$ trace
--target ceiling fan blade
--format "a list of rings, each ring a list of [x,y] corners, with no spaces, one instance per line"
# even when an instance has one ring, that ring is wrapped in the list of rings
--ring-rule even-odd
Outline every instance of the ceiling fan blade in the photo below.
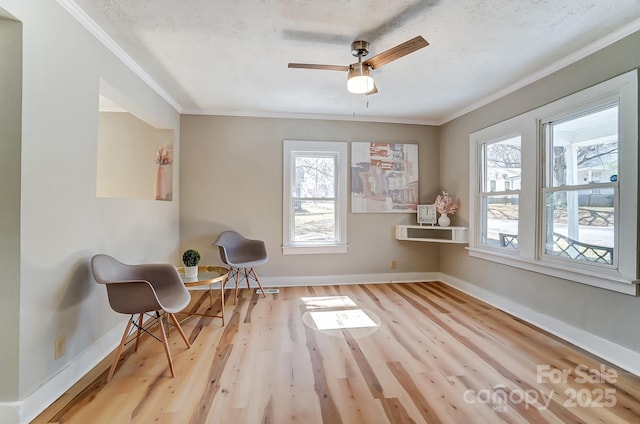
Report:
[[[314,64],[294,63],[289,63],[287,68],[302,69],[328,70],[337,71],[348,71],[350,66],[330,65]]]
[[[429,45],[429,44],[421,35],[398,45],[379,54],[365,61],[364,64],[370,66],[373,70],[395,60],[414,52]]]

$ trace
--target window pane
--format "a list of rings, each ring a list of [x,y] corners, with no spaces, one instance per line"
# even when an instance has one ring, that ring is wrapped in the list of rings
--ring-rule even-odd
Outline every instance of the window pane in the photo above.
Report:
[[[484,183],[483,191],[496,191],[519,190],[521,183],[521,137],[518,136],[498,142],[487,144],[485,146]]]
[[[583,261],[613,264],[613,257],[615,237],[615,209],[614,205],[615,191],[614,187],[605,189],[575,190],[548,192],[546,196],[546,219],[545,254],[559,256]]]
[[[549,124],[550,128],[550,155],[552,162],[548,163],[554,187],[569,185],[581,185],[593,183],[603,183],[617,180],[618,168],[618,104],[609,108],[568,120]]]
[[[482,198],[483,203],[482,207],[484,220],[483,231],[483,243],[485,244],[510,248],[517,248],[518,244],[518,195],[502,195],[500,196],[486,196]]]
[[[335,201],[312,201],[294,200],[294,219],[293,242],[300,242],[336,241],[335,224]]]
[[[295,180],[293,196],[307,198],[335,198],[335,157],[321,157],[295,156]]]

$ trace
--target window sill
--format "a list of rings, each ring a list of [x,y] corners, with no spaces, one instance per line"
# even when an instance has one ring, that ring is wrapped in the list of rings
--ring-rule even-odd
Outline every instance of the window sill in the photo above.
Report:
[[[319,245],[309,246],[291,245],[282,247],[283,255],[315,254],[342,254],[347,253],[348,245]]]
[[[638,281],[634,278],[626,276],[614,271],[610,272],[588,269],[581,269],[551,262],[527,259],[499,252],[491,251],[479,248],[467,248],[469,252],[469,256],[494,262],[571,281],[635,296],[638,296]]]

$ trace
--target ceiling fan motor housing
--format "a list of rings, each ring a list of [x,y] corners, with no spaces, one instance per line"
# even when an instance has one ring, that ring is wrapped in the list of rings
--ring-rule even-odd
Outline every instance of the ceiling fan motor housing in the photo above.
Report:
[[[369,43],[366,41],[359,40],[357,41],[352,42],[351,46],[352,54],[355,57],[363,57],[368,55],[369,51]]]

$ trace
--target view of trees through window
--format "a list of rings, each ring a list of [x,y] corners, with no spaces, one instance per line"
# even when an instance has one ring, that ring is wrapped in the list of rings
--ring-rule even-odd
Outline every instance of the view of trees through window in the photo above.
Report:
[[[295,181],[292,199],[294,203],[294,215],[293,240],[297,242],[320,241],[336,241],[335,208],[336,186],[336,155],[306,155],[295,155]]]

